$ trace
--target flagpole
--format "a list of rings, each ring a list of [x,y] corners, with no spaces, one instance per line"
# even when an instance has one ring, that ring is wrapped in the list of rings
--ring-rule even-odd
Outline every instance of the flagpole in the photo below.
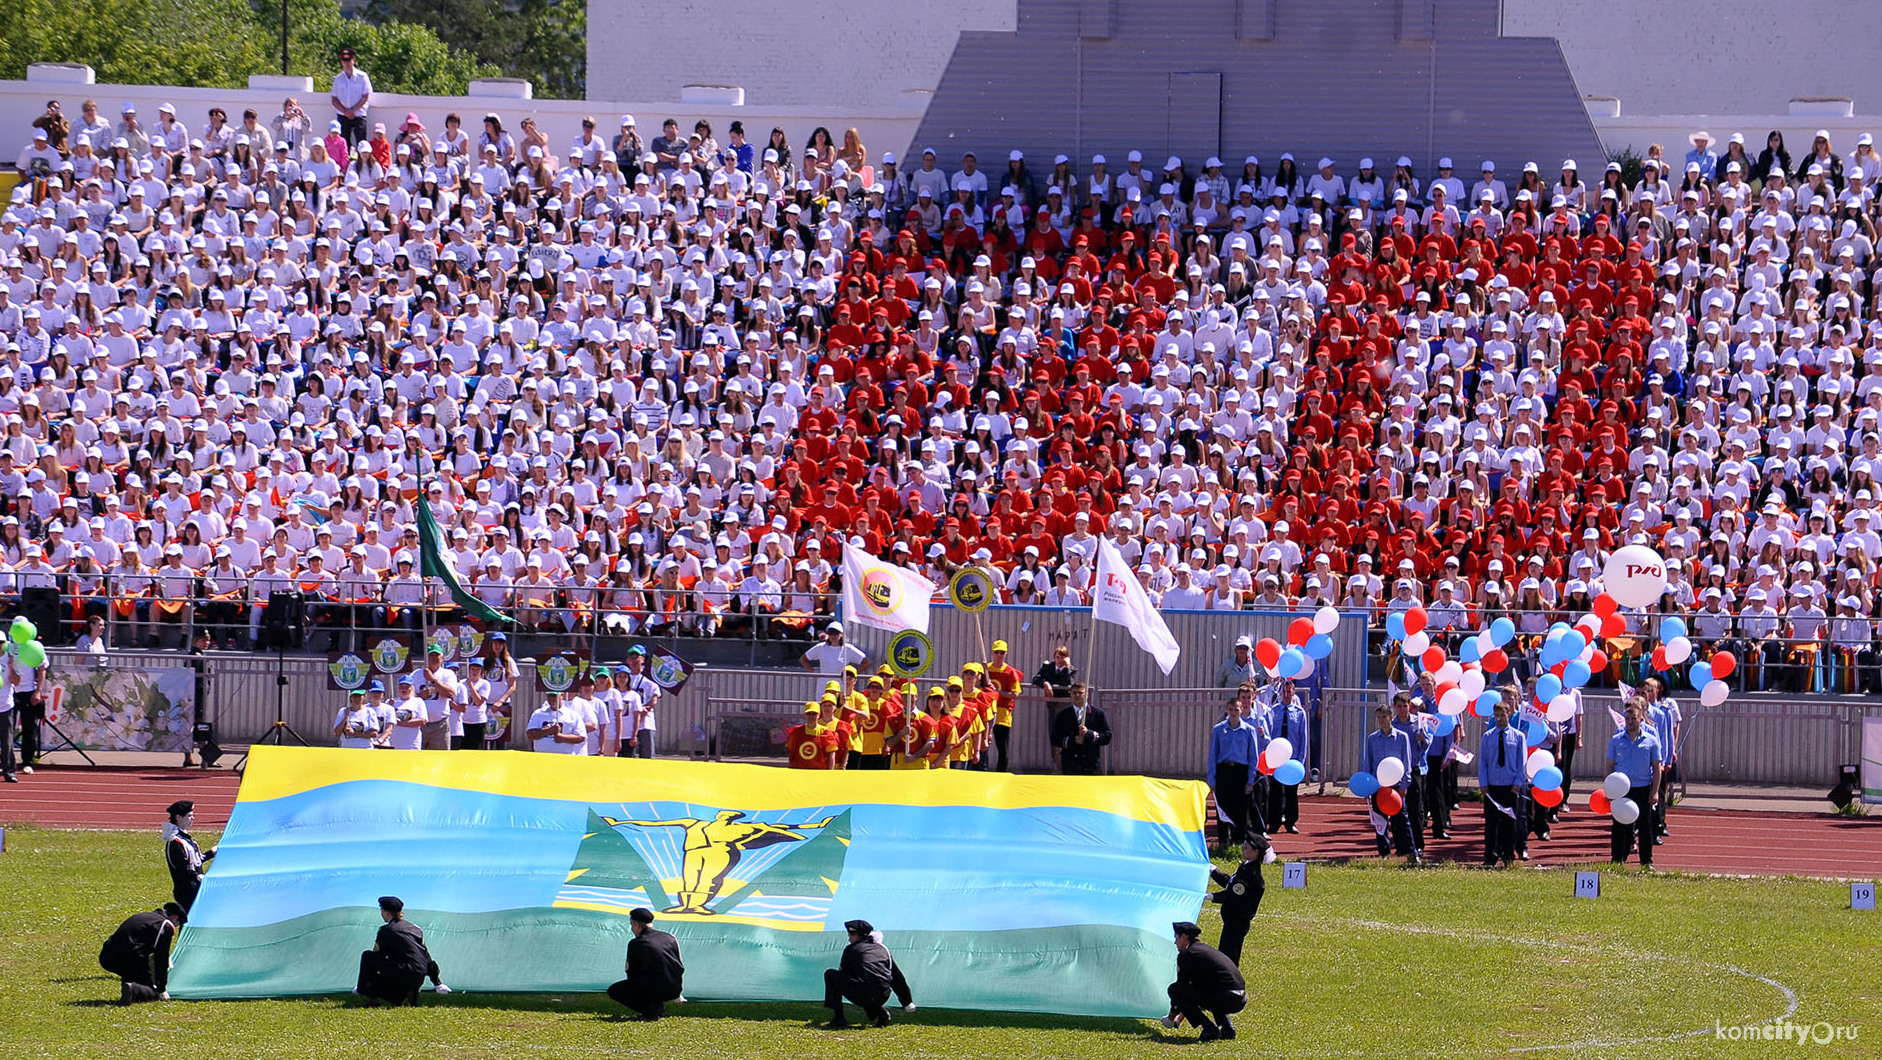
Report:
[[[1089,638],[1087,656],[1087,665],[1084,671],[1086,685],[1089,692],[1095,688],[1095,675],[1092,668],[1095,664],[1095,649],[1099,630],[1102,624],[1097,617],[1094,604],[1092,611],[1092,625],[1091,634]]]

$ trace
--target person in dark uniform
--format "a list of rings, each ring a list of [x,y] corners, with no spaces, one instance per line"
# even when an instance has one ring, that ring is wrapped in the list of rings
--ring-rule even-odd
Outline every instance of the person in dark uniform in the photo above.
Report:
[[[383,925],[377,932],[374,949],[362,952],[358,982],[354,991],[374,1006],[382,1002],[394,1007],[402,1003],[416,1005],[418,991],[428,976],[440,994],[450,994],[450,988],[441,982],[438,964],[430,956],[419,927],[403,918],[403,901],[395,896],[384,896],[378,899]]]
[[[1250,834],[1242,842],[1242,861],[1233,874],[1212,867],[1211,878],[1223,889],[1210,894],[1210,901],[1220,905],[1223,925],[1217,949],[1234,964],[1239,965],[1242,947],[1250,922],[1257,912],[1265,890],[1262,864],[1269,846],[1267,839],[1259,834]]]
[[[1101,771],[1102,749],[1111,742],[1112,734],[1105,714],[1101,708],[1087,703],[1087,688],[1082,682],[1073,682],[1069,702],[1058,711],[1051,728],[1051,737],[1056,759],[1063,775],[1098,775]]]
[[[1066,644],[1055,645],[1052,657],[1041,663],[1029,684],[1046,695],[1047,729],[1049,735],[1058,713],[1069,699],[1071,686],[1077,678],[1078,670],[1071,665],[1070,652]]]
[[[193,800],[178,800],[167,808],[168,822],[164,829],[164,845],[166,861],[172,878],[174,900],[186,913],[192,909],[206,871],[206,863],[217,855],[215,847],[204,853],[190,832],[193,822]]]
[[[1199,1042],[1236,1038],[1236,1031],[1229,1017],[1246,1006],[1246,983],[1237,965],[1220,951],[1200,941],[1200,926],[1190,922],[1178,922],[1173,925],[1177,954],[1177,979],[1167,988],[1172,1010],[1163,1020],[1165,1027],[1175,1027],[1182,1019],[1199,1028]]]
[[[180,929],[187,922],[187,913],[179,904],[172,902],[157,910],[135,914],[125,920],[104,943],[99,956],[101,967],[121,979],[120,1003],[126,1004],[167,999],[167,973],[170,962],[170,951]]]
[[[640,1021],[656,1021],[665,1014],[666,1003],[681,997],[684,969],[678,942],[671,934],[651,927],[655,917],[649,908],[634,908],[630,914],[632,937],[627,947],[625,966],[626,978],[611,985],[606,992],[614,1001],[635,1011]]]
[[[843,1006],[845,999],[860,1006],[876,1027],[887,1027],[892,1019],[885,1006],[892,993],[901,1002],[905,1011],[914,1011],[912,995],[904,977],[873,927],[865,920],[852,920],[845,923],[849,939],[837,969],[826,969],[824,974],[825,992],[824,1006],[833,1010],[833,1019],[825,1026],[831,1029],[849,1028]]]

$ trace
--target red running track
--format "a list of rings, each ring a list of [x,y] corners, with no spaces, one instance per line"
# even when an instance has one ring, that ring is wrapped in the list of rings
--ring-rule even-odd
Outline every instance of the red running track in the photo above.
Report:
[[[1654,852],[1656,867],[1706,873],[1874,878],[1882,867],[1882,818],[1847,818],[1824,814],[1673,809],[1670,817],[1671,837]],[[49,828],[158,829],[167,806],[181,797],[195,800],[199,831],[214,831],[226,825],[240,779],[227,770],[49,768],[0,787],[0,824],[25,823]],[[1310,795],[1301,799],[1302,834],[1277,833],[1272,840],[1281,858],[1330,861],[1377,857],[1364,800]],[[1608,854],[1608,820],[1586,810],[1586,796],[1578,794],[1572,801],[1576,808],[1556,825],[1550,843],[1530,837],[1531,864],[1560,865],[1606,861]],[[1427,858],[1472,864],[1481,862],[1482,817],[1475,803],[1465,801],[1457,814],[1451,840],[1428,840]]]

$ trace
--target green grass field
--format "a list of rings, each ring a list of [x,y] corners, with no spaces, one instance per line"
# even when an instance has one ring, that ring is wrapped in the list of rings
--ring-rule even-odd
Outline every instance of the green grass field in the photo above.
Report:
[[[1378,865],[1310,868],[1307,890],[1281,890],[1277,870],[1243,958],[1252,993],[1238,1042],[1202,1047],[1225,1055],[1269,1057],[1540,1056],[1673,1058],[1882,1056],[1882,919],[1848,909],[1848,887],[1830,882],[1609,874],[1600,900],[1573,900],[1570,875],[1559,871],[1485,872],[1451,868],[1414,871]],[[1193,1043],[1193,1031],[1166,1032],[1153,1022],[921,1010],[888,1029],[829,1033],[809,1025],[825,1011],[811,1004],[686,1004],[659,1025],[616,1022],[604,995],[427,995],[420,1010],[363,1010],[338,997],[260,1002],[178,1002],[121,1008],[116,984],[95,964],[99,944],[122,917],[168,897],[155,835],[9,829],[0,866],[0,1038],[9,1057],[505,1057],[526,1056],[1104,1058],[1160,1056]],[[1826,1044],[1718,1039],[1713,1027],[1763,1023],[1787,1014],[1794,1023],[1852,1027],[1860,1037]],[[1219,922],[1208,911],[1201,920],[1211,941]]]

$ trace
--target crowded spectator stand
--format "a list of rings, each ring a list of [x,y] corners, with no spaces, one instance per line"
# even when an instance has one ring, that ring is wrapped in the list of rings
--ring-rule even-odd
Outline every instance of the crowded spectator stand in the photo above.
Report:
[[[605,145],[508,133],[506,117],[373,123],[360,142],[314,126],[291,100],[278,115],[215,116],[193,133],[171,107],[146,129],[130,107],[85,106],[57,145],[37,136],[0,229],[1,478],[11,505],[0,534],[5,596],[56,589],[63,624],[105,615],[114,644],[180,643],[181,630],[207,623],[218,645],[253,645],[271,592],[297,588],[328,636],[456,618],[463,603],[423,570],[417,513],[427,507],[461,590],[525,630],[551,636],[807,636],[830,616],[845,547],[920,571],[938,588],[970,564],[989,571],[1003,604],[1088,605],[1099,539],[1110,541],[1160,608],[1361,610],[1382,646],[1385,617],[1418,606],[1449,648],[1507,618],[1526,648],[1594,605],[1613,551],[1639,544],[1666,557],[1667,591],[1602,630],[1611,681],[1660,671],[1662,615],[1682,616],[1700,653],[1732,652],[1747,687],[1853,692],[1874,689],[1881,333],[1873,307],[1874,185],[1882,166],[1867,135],[1845,156],[1821,132],[1801,165],[1747,155],[1742,138],[1603,167],[1482,164],[1470,185],[1451,162],[1271,158],[1005,159],[869,156],[857,136],[819,130],[795,158],[780,130],[755,152],[736,123],[723,147],[706,121],[643,143],[631,114]]]

